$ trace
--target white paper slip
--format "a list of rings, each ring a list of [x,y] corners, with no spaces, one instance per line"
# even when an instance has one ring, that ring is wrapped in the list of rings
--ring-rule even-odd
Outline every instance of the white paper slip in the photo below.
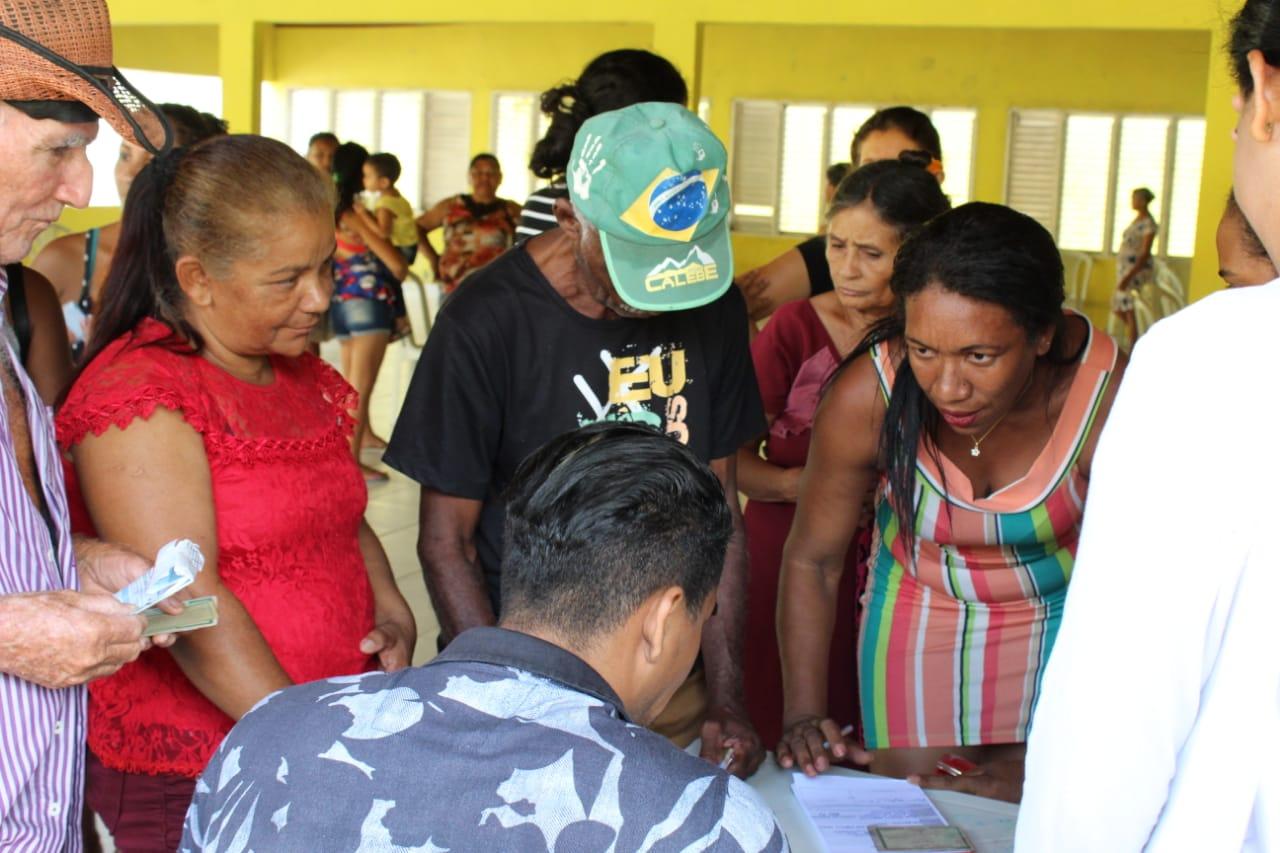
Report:
[[[877,849],[869,831],[870,826],[939,826],[947,823],[921,789],[902,780],[825,775],[812,779],[798,773],[793,778],[792,787],[796,798],[822,838],[828,853],[876,853]]]
[[[204,565],[204,558],[197,544],[189,540],[173,540],[161,548],[157,555],[155,565],[116,594],[117,600],[133,608],[133,613],[140,613],[191,584]]]

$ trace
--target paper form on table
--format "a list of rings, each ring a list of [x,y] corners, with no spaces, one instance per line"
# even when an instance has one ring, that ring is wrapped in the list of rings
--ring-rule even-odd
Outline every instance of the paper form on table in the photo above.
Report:
[[[857,778],[829,775],[810,778],[797,772],[792,783],[793,792],[825,843],[828,853],[876,853],[876,846],[867,828],[874,826],[945,826],[946,821],[920,788],[904,781],[878,778]]]

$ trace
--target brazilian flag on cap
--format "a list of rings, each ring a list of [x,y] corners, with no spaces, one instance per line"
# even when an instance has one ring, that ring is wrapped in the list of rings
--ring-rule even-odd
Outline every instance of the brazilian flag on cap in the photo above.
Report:
[[[727,158],[723,144],[696,115],[676,104],[651,102],[597,115],[584,122],[575,139],[567,179],[571,199],[577,211],[599,230],[608,272],[621,298],[634,308],[649,311],[669,311],[693,308],[716,300],[732,284],[733,268],[728,219],[730,196],[725,177]]]

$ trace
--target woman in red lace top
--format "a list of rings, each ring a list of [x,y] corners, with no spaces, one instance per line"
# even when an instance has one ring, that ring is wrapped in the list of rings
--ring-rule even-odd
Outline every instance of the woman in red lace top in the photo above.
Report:
[[[122,850],[175,850],[195,779],[234,722],[267,694],[292,683],[408,665],[417,631],[378,540],[363,519],[367,490],[348,445],[356,394],[331,368],[305,351],[309,334],[328,308],[334,247],[331,189],[305,160],[280,143],[258,137],[231,135],[161,157],[139,175],[129,193],[122,233],[86,359],[57,419],[59,441],[70,457],[66,475],[78,529],[94,529],[147,555],[175,537],[195,539],[206,556],[205,569],[183,596],[217,595],[220,624],[184,635],[170,650],[155,650],[93,686],[90,697],[88,802],[104,819]]]

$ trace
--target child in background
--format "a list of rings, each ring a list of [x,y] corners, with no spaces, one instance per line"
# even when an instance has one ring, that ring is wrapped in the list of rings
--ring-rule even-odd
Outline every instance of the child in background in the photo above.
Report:
[[[332,177],[334,155],[339,145],[339,139],[334,133],[327,131],[315,133],[309,140],[305,158],[318,170],[327,177]]]
[[[412,205],[396,190],[395,184],[401,173],[401,163],[392,153],[377,153],[370,156],[363,166],[363,185],[366,192],[373,199],[371,208],[381,232],[402,254],[411,266],[416,258],[418,245]]]
[[[416,226],[412,207],[394,186],[401,173],[401,163],[392,153],[375,153],[367,158],[362,168],[363,187],[379,232],[403,255],[407,264],[412,265],[416,258],[418,247]],[[409,334],[410,328],[402,293],[398,288],[394,317],[396,323],[390,340],[395,341]],[[375,258],[375,262],[382,266],[381,261]],[[375,440],[380,444],[384,444],[380,438]]]

